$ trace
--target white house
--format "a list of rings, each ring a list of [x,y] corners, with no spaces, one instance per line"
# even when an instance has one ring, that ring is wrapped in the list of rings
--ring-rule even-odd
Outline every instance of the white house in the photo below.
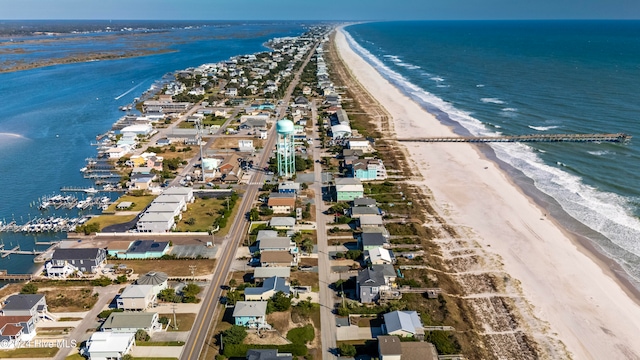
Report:
[[[86,343],[86,352],[90,360],[105,360],[122,359],[132,348],[135,344],[135,333],[100,332],[94,332]]]
[[[347,143],[348,149],[357,150],[361,150],[365,153],[370,152],[371,148],[369,143],[370,142],[365,139],[349,139]]]
[[[109,148],[109,149],[105,150],[105,153],[109,158],[114,159],[118,159],[124,156],[128,153],[129,149],[123,145],[123,146]]]
[[[368,261],[375,265],[382,264],[392,264],[395,262],[395,258],[390,250],[386,249],[382,247],[377,247],[370,250],[366,251],[365,257],[365,261]]]
[[[154,291],[154,285],[141,285],[133,284],[126,287],[124,291],[120,295],[117,300],[117,308],[120,309],[135,311],[143,311],[153,304],[156,300],[157,295]]]

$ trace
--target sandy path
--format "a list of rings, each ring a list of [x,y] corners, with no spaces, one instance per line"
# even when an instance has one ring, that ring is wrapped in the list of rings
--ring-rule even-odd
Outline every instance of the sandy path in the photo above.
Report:
[[[460,143],[414,144],[408,143],[407,148],[415,165],[426,180],[416,183],[431,190],[441,214],[449,222],[470,228],[472,237],[476,239],[485,251],[498,255],[510,275],[519,280],[526,299],[533,305],[535,315],[550,326],[546,336],[559,338],[567,347],[575,359],[640,359],[640,343],[636,337],[640,327],[640,307],[625,293],[608,268],[602,267],[556,225],[544,216],[543,211],[522,194],[494,164],[483,157],[472,145]],[[455,134],[384,79],[367,63],[351,50],[343,33],[339,31],[335,39],[340,55],[349,66],[355,76],[392,116],[398,137],[413,137]]]

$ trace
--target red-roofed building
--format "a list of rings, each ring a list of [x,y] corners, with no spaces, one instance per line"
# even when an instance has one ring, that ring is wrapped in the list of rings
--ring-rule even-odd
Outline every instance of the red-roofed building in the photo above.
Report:
[[[18,343],[31,340],[36,334],[35,320],[33,316],[0,316],[0,342],[10,348],[15,346]]]

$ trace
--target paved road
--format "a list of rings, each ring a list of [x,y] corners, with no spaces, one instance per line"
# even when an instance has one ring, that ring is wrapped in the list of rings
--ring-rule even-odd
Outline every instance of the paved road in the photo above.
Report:
[[[336,329],[335,317],[332,312],[335,303],[334,292],[329,287],[331,282],[330,277],[331,268],[328,253],[328,243],[326,227],[327,217],[324,213],[327,208],[323,200],[322,166],[319,162],[321,159],[321,152],[318,129],[317,118],[317,111],[314,101],[312,107],[313,130],[312,137],[314,140],[313,148],[314,170],[314,183],[310,188],[314,190],[315,194],[317,233],[319,287],[319,299],[320,307],[322,354],[322,359],[336,359],[335,353],[337,336]]]
[[[75,339],[78,345],[79,344],[88,338],[87,332],[93,325],[98,314],[102,311],[104,307],[112,301],[120,289],[124,285],[111,285],[104,287],[97,287],[93,289],[94,292],[100,294],[98,300],[92,309],[87,314],[82,322],[67,336],[68,343]],[[69,354],[72,348],[61,348],[53,359],[56,360],[64,360]]]
[[[210,347],[204,345],[212,345],[214,341],[212,337],[216,333],[214,320],[219,309],[218,300],[222,294],[221,286],[226,283],[234,257],[237,248],[244,237],[249,224],[245,216],[253,205],[264,176],[263,172],[255,171],[243,195],[238,214],[231,226],[229,233],[222,246],[211,284],[204,297],[202,308],[195,320],[191,333],[180,358],[186,360],[205,358]],[[310,59],[318,44],[316,43],[313,47],[290,83],[283,99],[282,105],[278,107],[276,114],[278,119],[285,115],[293,90],[299,79],[300,74]],[[277,138],[275,131],[276,127],[272,126],[262,156],[258,161],[257,168],[262,168],[267,165],[269,157]]]

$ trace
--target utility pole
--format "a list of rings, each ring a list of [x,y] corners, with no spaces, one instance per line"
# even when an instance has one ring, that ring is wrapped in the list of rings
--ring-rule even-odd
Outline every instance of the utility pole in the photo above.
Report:
[[[172,302],[171,308],[172,306],[173,316],[173,328],[174,330],[178,330],[178,326],[176,318],[176,312],[177,304],[173,303]]]
[[[196,265],[189,265],[190,273],[191,271],[191,276],[194,277],[195,275]]]

